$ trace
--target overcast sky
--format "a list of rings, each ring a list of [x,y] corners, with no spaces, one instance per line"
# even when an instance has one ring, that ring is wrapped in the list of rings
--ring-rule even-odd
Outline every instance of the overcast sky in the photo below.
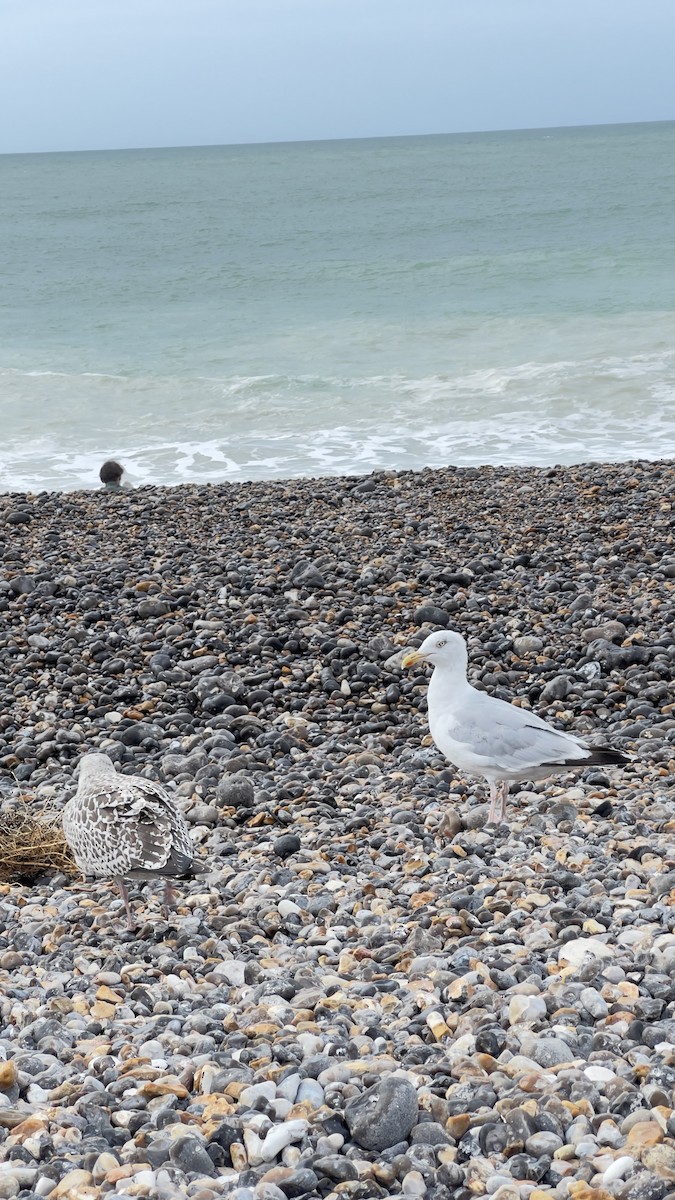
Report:
[[[0,0],[0,152],[15,152],[316,139],[675,119],[675,0]]]

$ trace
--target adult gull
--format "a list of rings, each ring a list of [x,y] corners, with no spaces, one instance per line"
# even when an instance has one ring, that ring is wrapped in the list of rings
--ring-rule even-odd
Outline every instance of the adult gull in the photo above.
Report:
[[[417,650],[408,652],[401,661],[404,668],[425,660],[435,667],[428,688],[428,712],[430,732],[438,749],[460,770],[486,779],[490,787],[490,807],[488,822],[504,822],[510,781],[543,779],[560,772],[596,765],[619,766],[629,761],[617,750],[589,747],[577,738],[554,728],[530,711],[510,704],[474,688],[467,680],[468,655],[465,641],[460,634],[444,630],[429,635]]]

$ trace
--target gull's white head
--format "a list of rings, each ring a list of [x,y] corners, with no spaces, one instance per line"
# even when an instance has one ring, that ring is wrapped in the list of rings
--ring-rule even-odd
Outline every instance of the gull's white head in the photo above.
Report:
[[[111,759],[105,753],[92,752],[84,755],[80,760],[78,766],[79,778],[80,782],[92,779],[103,778],[116,774],[115,768]]]
[[[427,661],[436,667],[442,667],[457,674],[462,673],[466,675],[468,660],[468,655],[465,641],[460,634],[446,630],[441,630],[433,633],[428,636],[417,650],[408,652],[402,659],[402,666],[407,667],[422,661]]]

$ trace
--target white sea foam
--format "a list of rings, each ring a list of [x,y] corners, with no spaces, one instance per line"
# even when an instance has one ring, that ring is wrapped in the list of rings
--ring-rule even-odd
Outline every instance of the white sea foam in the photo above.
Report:
[[[11,197],[13,229],[3,248],[10,301],[3,310],[1,488],[9,489],[96,487],[102,459],[119,457],[136,484],[363,472],[430,465],[497,463],[548,464],[594,459],[658,458],[675,454],[674,404],[672,189],[675,185],[675,123],[661,126],[554,132],[542,152],[542,135],[391,139],[369,144],[228,148],[97,155],[95,173],[87,156],[34,156],[0,161],[2,194]],[[640,171],[627,172],[625,163],[640,159]]]
[[[92,392],[92,376],[67,377],[70,402],[44,421],[41,436],[30,435],[33,373],[22,376],[20,406],[6,413],[2,481],[5,491],[97,486],[97,471],[104,456],[120,458],[134,483],[175,483],[367,472],[375,469],[491,463],[550,464],[596,459],[659,458],[675,454],[672,408],[675,396],[669,361],[644,356],[631,360],[528,362],[503,370],[479,370],[455,377],[436,374],[412,380],[401,375],[364,377],[266,376],[194,381],[190,387],[176,379],[117,380],[112,393],[108,376],[96,377],[100,392]],[[96,424],[89,425],[82,416],[88,405],[102,410]],[[138,419],[139,395],[143,395],[144,418]],[[192,397],[189,412],[185,406],[188,391]]]

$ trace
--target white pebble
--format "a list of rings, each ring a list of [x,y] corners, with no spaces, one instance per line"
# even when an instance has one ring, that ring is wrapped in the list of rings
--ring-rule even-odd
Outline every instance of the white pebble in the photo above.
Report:
[[[598,1146],[594,1139],[589,1138],[585,1140],[581,1140],[576,1143],[575,1150],[577,1158],[590,1158],[597,1154],[598,1150]]]
[[[249,1165],[253,1167],[257,1166],[263,1162],[262,1145],[262,1141],[258,1134],[251,1128],[246,1128],[243,1132],[243,1141]]]
[[[151,1170],[144,1170],[137,1173],[133,1176],[133,1180],[136,1185],[148,1188],[153,1188],[155,1183],[155,1172]]]
[[[511,997],[509,1004],[509,1022],[511,1026],[517,1023],[531,1023],[541,1020],[546,1016],[547,1010],[546,1002],[541,996],[516,994]]]
[[[292,1142],[300,1140],[308,1129],[308,1122],[304,1119],[297,1119],[273,1127],[266,1135],[261,1148],[261,1154],[264,1161],[269,1162],[278,1156],[280,1152]]]
[[[239,1097],[240,1103],[247,1107],[254,1105],[259,1098],[263,1098],[269,1101],[274,1101],[276,1094],[276,1085],[271,1081],[267,1081],[245,1087],[241,1092]]]
[[[584,1074],[587,1078],[596,1083],[607,1082],[612,1079],[616,1078],[616,1073],[608,1068],[597,1065],[592,1065],[584,1069]]]
[[[493,1195],[500,1187],[513,1187],[514,1182],[513,1178],[496,1172],[495,1174],[488,1177],[485,1181],[485,1190],[488,1195]]]
[[[270,1118],[261,1112],[255,1111],[245,1115],[246,1127],[253,1130],[259,1134],[262,1130],[265,1134],[270,1127]]]
[[[602,1184],[606,1185],[620,1179],[623,1179],[631,1169],[635,1166],[635,1162],[632,1157],[625,1155],[615,1160],[604,1172],[602,1178]]]
[[[614,1121],[609,1118],[601,1122],[596,1134],[597,1139],[600,1145],[604,1146],[608,1146],[615,1149],[623,1145],[625,1138]]]
[[[593,988],[587,987],[582,990],[580,994],[580,999],[582,1004],[586,1009],[590,1015],[597,1019],[603,1018],[608,1015],[609,1008],[605,1000],[598,991]]]
[[[450,1062],[455,1062],[462,1058],[472,1055],[475,1051],[476,1040],[474,1035],[468,1033],[459,1037],[450,1045],[446,1048],[445,1055]]]
[[[299,1074],[294,1073],[283,1079],[277,1086],[277,1094],[281,1097],[293,1103],[295,1101],[298,1090],[301,1083],[301,1078]]]
[[[404,1195],[413,1196],[423,1196],[426,1190],[426,1186],[422,1174],[415,1170],[407,1172],[402,1183],[402,1191]]]
[[[163,1059],[165,1048],[158,1040],[152,1039],[139,1045],[138,1050],[139,1057],[145,1057],[151,1060],[156,1060]]]
[[[221,975],[231,986],[238,987],[242,987],[245,982],[244,976],[245,970],[245,963],[241,961],[230,960],[226,960],[215,965],[212,972],[217,975]]]
[[[560,962],[564,962],[577,967],[589,959],[612,958],[616,951],[610,946],[595,937],[573,939],[564,944],[560,949],[558,957]]]
[[[272,1102],[271,1107],[275,1118],[280,1121],[284,1121],[288,1115],[293,1106],[292,1102],[282,1097],[278,1097]]]
[[[345,1141],[343,1135],[337,1133],[321,1137],[317,1140],[317,1150],[323,1156],[331,1155],[339,1153],[343,1146]]]
[[[309,1078],[302,1081],[297,1091],[296,1100],[299,1103],[303,1101],[311,1103],[316,1108],[320,1107],[324,1101],[324,1090],[318,1082],[314,1079]]]

